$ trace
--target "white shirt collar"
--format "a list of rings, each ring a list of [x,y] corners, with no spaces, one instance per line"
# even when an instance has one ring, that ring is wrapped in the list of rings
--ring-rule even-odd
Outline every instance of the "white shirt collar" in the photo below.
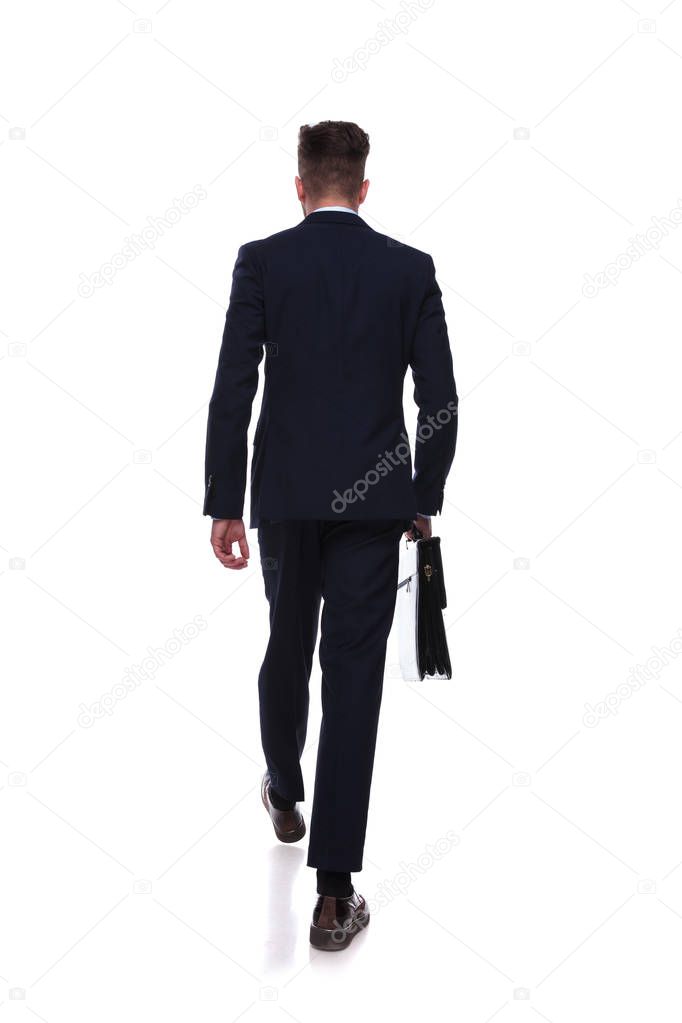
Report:
[[[320,211],[336,211],[349,212],[358,215],[357,211],[349,207],[341,206],[329,205],[331,206],[323,206],[309,212],[314,213]]]

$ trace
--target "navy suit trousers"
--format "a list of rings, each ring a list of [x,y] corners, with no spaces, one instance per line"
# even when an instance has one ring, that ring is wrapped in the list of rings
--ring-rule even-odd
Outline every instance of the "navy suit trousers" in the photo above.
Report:
[[[265,592],[269,603],[270,637],[259,676],[259,699],[262,746],[274,789],[286,799],[302,801],[305,796],[300,760],[306,742],[309,702],[309,683],[322,608],[319,655],[322,672],[322,718],[316,764],[315,785],[309,831],[308,866],[333,871],[361,871],[383,684],[387,640],[395,611],[400,537],[413,521],[403,518],[383,520],[304,520],[260,521],[258,537]]]

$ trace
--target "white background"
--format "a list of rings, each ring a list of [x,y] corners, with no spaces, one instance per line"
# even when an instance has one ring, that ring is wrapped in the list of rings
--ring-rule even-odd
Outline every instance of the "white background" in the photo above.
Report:
[[[59,1021],[345,1019],[352,1013],[486,1021],[679,1020],[682,899],[680,607],[682,447],[680,320],[682,227],[651,224],[681,207],[679,101],[682,84],[682,2],[475,0],[406,8],[380,0],[251,4],[66,2],[4,5],[0,62],[2,511],[3,714],[0,735],[3,916],[0,996],[2,1019]],[[236,248],[301,220],[293,184],[298,126],[327,118],[355,119],[370,133],[369,196],[361,212],[370,225],[433,254],[445,304],[461,401],[458,448],[436,532],[443,537],[454,679],[407,684],[398,676],[395,634],[391,638],[363,871],[352,879],[373,907],[370,929],[339,957],[315,952],[307,941],[316,885],[302,846],[279,846],[258,798],[262,769],[256,681],[268,623],[254,531],[249,570],[229,574],[212,558],[202,509],[205,424]],[[197,185],[207,195],[87,298],[78,288]],[[309,815],[319,721],[319,670],[316,663],[304,774]],[[110,694],[152,647],[163,664],[120,699]],[[590,296],[583,284],[622,256],[620,274]],[[104,699],[111,713],[88,721],[80,711]],[[626,256],[634,236],[650,239],[637,261]],[[395,39],[378,38],[387,20]]]

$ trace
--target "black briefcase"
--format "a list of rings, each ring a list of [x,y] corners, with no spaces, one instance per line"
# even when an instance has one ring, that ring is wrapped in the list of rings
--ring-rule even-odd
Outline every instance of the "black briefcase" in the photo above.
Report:
[[[399,655],[402,678],[407,681],[420,681],[427,677],[451,679],[452,673],[443,616],[447,603],[439,537],[423,538],[415,526],[416,540],[408,540],[401,550],[397,601],[398,607]]]

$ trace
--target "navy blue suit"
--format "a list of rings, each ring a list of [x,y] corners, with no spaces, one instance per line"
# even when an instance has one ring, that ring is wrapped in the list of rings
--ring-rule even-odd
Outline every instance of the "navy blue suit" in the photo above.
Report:
[[[457,429],[457,399],[448,334],[433,261],[429,255],[374,231],[358,214],[323,210],[311,213],[295,227],[241,246],[237,257],[215,383],[209,411],[205,467],[205,514],[231,519],[243,517],[247,466],[247,433],[260,362],[265,361],[263,401],[252,445],[250,525],[257,528],[260,519],[371,519],[440,513],[445,482],[454,454]],[[402,406],[404,378],[411,367],[419,416],[414,459],[406,432]]]
[[[242,519],[247,468],[247,434],[261,359],[266,362],[263,401],[254,439],[251,473],[250,526],[257,528],[262,572],[270,616],[270,638],[258,679],[262,747],[275,791],[292,801],[306,798],[300,762],[307,736],[310,676],[323,603],[319,655],[322,672],[322,709],[307,865],[331,871],[361,871],[382,692],[387,640],[395,608],[400,537],[417,513],[440,513],[445,483],[455,452],[458,402],[444,312],[432,257],[375,231],[354,212],[323,210],[311,212],[295,227],[239,248],[207,427],[204,514],[219,518]],[[403,419],[403,384],[410,367],[419,411],[414,459]]]

